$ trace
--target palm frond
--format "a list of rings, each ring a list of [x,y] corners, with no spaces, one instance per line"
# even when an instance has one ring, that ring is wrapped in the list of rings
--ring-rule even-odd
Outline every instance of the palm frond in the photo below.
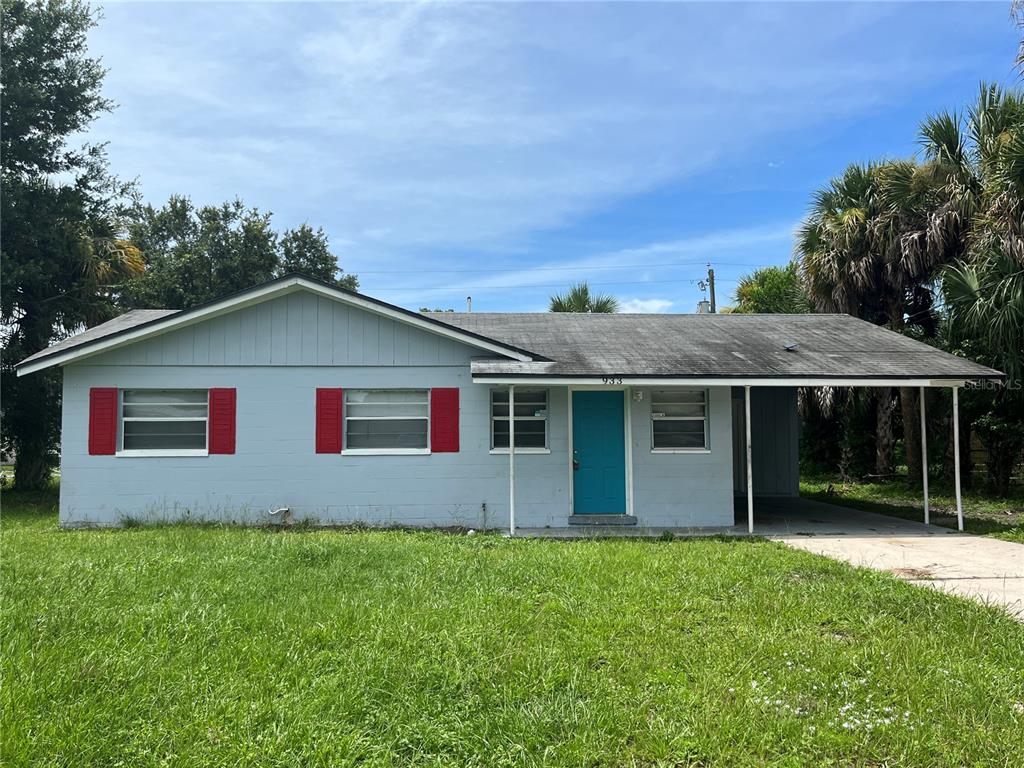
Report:
[[[600,294],[591,294],[588,284],[584,281],[571,286],[567,293],[550,296],[549,312],[596,313],[614,313],[619,311],[619,301],[610,295]]]

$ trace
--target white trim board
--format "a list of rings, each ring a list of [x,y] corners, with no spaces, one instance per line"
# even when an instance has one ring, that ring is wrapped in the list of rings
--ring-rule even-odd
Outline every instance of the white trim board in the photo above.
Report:
[[[151,321],[136,329],[87,342],[17,367],[17,375],[21,376],[74,361],[84,359],[224,315],[240,309],[303,290],[324,297],[478,348],[523,362],[534,361],[533,357],[511,347],[483,339],[437,320],[423,318],[390,305],[369,300],[358,294],[334,288],[300,277],[294,277],[274,281],[194,310],[188,310]]]

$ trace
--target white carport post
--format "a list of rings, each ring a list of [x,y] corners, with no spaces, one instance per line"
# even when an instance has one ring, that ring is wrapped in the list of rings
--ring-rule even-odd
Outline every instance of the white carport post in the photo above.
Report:
[[[959,425],[958,392],[958,387],[954,386],[952,390],[953,425],[954,455],[954,473],[958,528],[959,532],[964,530],[964,522],[962,506],[961,489],[960,452]]]
[[[920,386],[920,417],[921,439],[921,456],[924,510],[924,522],[927,526],[930,522],[930,515],[928,477],[927,441],[926,426],[926,411],[925,396],[926,390],[924,386]]]
[[[748,385],[744,387],[745,403],[746,470],[747,501],[748,523],[748,533],[753,533],[754,525],[754,505],[753,496],[752,463],[751,420],[751,387]]]
[[[508,393],[509,425],[509,489],[510,511],[509,525],[510,527],[510,536],[515,536],[516,525],[515,522],[515,472],[514,449],[515,436],[514,431],[514,385],[509,384]]]

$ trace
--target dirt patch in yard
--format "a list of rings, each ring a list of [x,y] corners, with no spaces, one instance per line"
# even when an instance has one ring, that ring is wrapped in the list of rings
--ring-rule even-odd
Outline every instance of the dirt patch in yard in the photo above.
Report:
[[[888,572],[905,579],[930,579],[934,578],[934,573],[929,570],[921,568],[905,567],[889,569]]]

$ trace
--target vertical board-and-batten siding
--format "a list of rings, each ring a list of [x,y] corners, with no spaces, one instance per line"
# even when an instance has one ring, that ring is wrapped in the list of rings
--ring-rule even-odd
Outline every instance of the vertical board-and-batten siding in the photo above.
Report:
[[[751,391],[751,434],[754,496],[799,497],[799,427],[796,389],[780,387],[753,387]],[[743,387],[733,388],[733,404],[734,492],[738,495],[746,495],[745,419]]]
[[[414,327],[408,324],[343,304],[332,299],[304,292],[296,292],[219,317],[174,331],[83,361],[91,365],[198,366],[321,366],[342,365],[377,366],[427,366],[468,364],[469,357],[487,354],[450,339]]]

